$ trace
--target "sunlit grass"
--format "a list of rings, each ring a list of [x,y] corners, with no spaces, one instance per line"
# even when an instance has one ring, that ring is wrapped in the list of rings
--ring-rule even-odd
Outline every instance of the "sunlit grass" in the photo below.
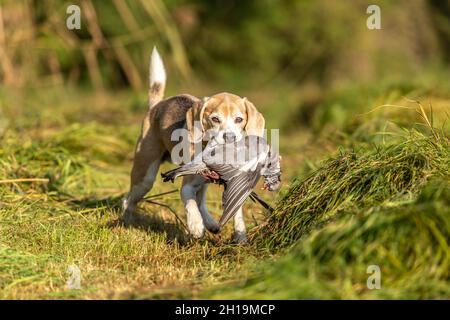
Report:
[[[405,131],[402,138],[368,148],[363,145],[357,151],[346,151],[328,160],[306,178],[296,180],[279,201],[275,211],[265,225],[253,230],[253,240],[269,250],[279,252],[280,248],[285,248],[286,256],[273,263],[260,266],[259,275],[229,287],[222,287],[205,293],[217,298],[264,299],[347,299],[375,298],[394,299],[447,299],[450,292],[449,280],[450,252],[450,139],[444,132],[431,127],[431,121],[420,104],[418,109],[429,132],[425,134],[415,130]],[[369,276],[367,269],[374,264],[381,269],[382,289],[370,290],[366,283]]]
[[[243,275],[261,254],[245,246],[236,246],[231,243],[232,229],[230,224],[221,236],[208,235],[204,241],[191,241],[180,221],[185,218],[178,192],[169,192],[177,189],[179,185],[157,181],[148,201],[142,204],[140,210],[140,224],[126,229],[118,221],[121,211],[121,202],[129,186],[129,177],[135,140],[139,131],[142,114],[141,108],[131,109],[133,98],[122,93],[118,97],[92,94],[88,97],[84,96],[78,102],[52,97],[48,105],[30,105],[23,109],[15,109],[17,101],[5,95],[2,99],[7,115],[8,125],[2,133],[0,157],[0,285],[2,298],[112,298],[194,296],[197,291],[235,278],[237,271]],[[66,268],[73,263],[80,267],[82,277],[80,290],[70,290],[66,285],[69,275]],[[217,218],[220,213],[220,194],[217,186],[212,186],[213,191],[209,193],[208,202],[211,211]],[[260,208],[249,201],[249,226],[254,225],[253,216],[260,221],[263,216]],[[51,113],[54,121],[44,121],[46,117],[36,111],[36,118],[28,112],[39,108],[46,114]],[[32,101],[31,97],[25,96],[19,100]],[[170,207],[159,206],[156,201]],[[67,95],[73,97],[73,91]]]
[[[266,299],[448,299],[450,292],[449,280],[450,274],[450,245],[448,241],[450,237],[450,184],[448,178],[431,180],[424,188],[419,197],[412,202],[388,206],[375,206],[364,209],[345,209],[340,215],[323,226],[316,228],[283,257],[262,269],[261,275],[229,288],[225,287],[207,294],[215,298]],[[369,288],[366,281],[373,273],[368,266],[378,266],[380,270],[380,289]]]
[[[249,201],[246,205],[246,218],[253,240],[248,246],[238,246],[231,243],[232,225],[227,225],[223,233],[216,236],[209,234],[203,241],[191,241],[182,222],[185,217],[177,189],[180,185],[158,182],[141,207],[139,223],[133,227],[126,228],[119,223],[122,197],[127,192],[134,145],[145,108],[145,99],[138,95],[124,92],[110,95],[69,89],[60,93],[50,92],[45,97],[38,92],[21,93],[1,91],[2,123],[0,157],[0,276],[1,298],[47,298],[175,298],[210,297],[301,298],[315,297],[344,298],[374,297],[359,284],[363,277],[362,264],[344,264],[342,273],[333,266],[350,252],[359,256],[365,264],[369,257],[391,257],[395,246],[408,242],[421,250],[422,244],[439,242],[441,252],[422,276],[438,275],[432,270],[445,270],[445,234],[439,228],[447,223],[441,213],[449,206],[440,199],[429,198],[423,203],[416,199],[431,176],[448,177],[448,142],[445,135],[437,142],[427,131],[405,131],[402,138],[399,130],[394,138],[387,135],[382,143],[372,138],[378,133],[367,129],[365,140],[352,140],[351,135],[345,136],[345,148],[339,151],[335,142],[322,135],[316,136],[307,129],[280,132],[284,186],[279,195],[260,192],[270,202],[281,196],[276,214],[268,220],[260,207]],[[436,225],[442,237],[432,227],[423,235],[425,242],[414,242],[410,231],[401,234],[403,238],[397,238],[391,232],[398,224],[386,228],[384,251],[376,252],[363,248],[376,246],[370,237],[357,246],[349,240],[341,243],[335,239],[350,236],[352,232],[371,232],[373,224],[386,224],[385,213],[390,211],[408,224],[412,216],[403,216],[400,211],[416,212],[421,207],[427,220],[444,219]],[[441,271],[436,281],[419,280],[424,286],[399,288],[400,284],[416,277],[405,270],[395,292],[384,291],[380,297],[441,297],[448,289],[441,280],[448,275]],[[75,263],[81,270],[81,290],[67,288],[67,267]],[[220,188],[212,185],[207,200],[211,212],[217,219],[220,214]],[[283,117],[277,115],[268,122],[275,126],[282,124]],[[278,259],[274,266],[281,277],[279,283],[273,276],[272,262]],[[422,294],[405,295],[405,289],[423,290]],[[263,113],[272,106],[258,102]],[[252,278],[245,288],[235,287],[235,283],[245,283]],[[353,272],[359,272],[357,279],[346,277]],[[327,155],[332,158],[326,162],[316,161]],[[322,262],[325,252],[332,262]],[[163,164],[163,170],[169,168],[171,164]],[[434,258],[430,252],[426,259]]]

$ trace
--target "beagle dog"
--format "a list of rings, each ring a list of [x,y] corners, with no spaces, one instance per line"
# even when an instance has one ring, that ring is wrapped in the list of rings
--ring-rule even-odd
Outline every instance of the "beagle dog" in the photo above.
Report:
[[[198,135],[203,139],[207,133],[220,143],[240,140],[245,134],[263,136],[265,124],[265,120],[252,103],[246,99],[230,93],[225,92],[201,99],[188,94],[183,94],[163,99],[166,80],[165,69],[161,58],[155,47],[151,55],[150,68],[149,104],[147,113],[143,121],[141,133],[137,142],[131,176],[130,191],[123,203],[123,220],[125,224],[132,224],[135,218],[134,212],[138,203],[151,189],[155,181],[160,164],[164,161],[171,160],[171,153],[178,141],[172,141],[172,133],[178,129],[186,129],[191,142],[190,159],[194,157],[196,143]],[[187,224],[189,231],[194,238],[202,238],[206,229],[216,234],[220,229],[219,225],[208,212],[206,205],[206,191],[208,185],[203,177],[198,175],[190,175],[183,178],[181,190],[181,197],[187,217]],[[234,218],[234,242],[242,243],[247,241],[245,225],[241,206]],[[201,142],[200,151],[205,144]]]

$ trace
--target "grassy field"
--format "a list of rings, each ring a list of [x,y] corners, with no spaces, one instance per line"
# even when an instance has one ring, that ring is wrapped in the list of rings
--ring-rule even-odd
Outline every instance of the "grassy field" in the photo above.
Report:
[[[449,299],[450,221],[449,209],[450,159],[449,143],[450,129],[450,2],[421,0],[375,1],[380,13],[370,13],[368,1],[272,1],[205,0],[15,1],[0,1],[0,299],[217,298],[426,298]],[[277,209],[269,216],[250,200],[244,205],[250,243],[242,247],[232,243],[232,223],[219,235],[208,234],[200,241],[190,240],[185,227],[186,219],[178,193],[179,184],[157,182],[139,209],[141,219],[128,229],[119,223],[121,202],[128,189],[134,147],[146,109],[149,54],[156,45],[168,72],[166,96],[187,92],[202,98],[225,90],[249,98],[265,116],[267,129],[280,129],[283,187],[278,193],[258,192]],[[212,185],[207,200],[210,211],[217,219],[221,214],[221,189]],[[369,265],[381,267],[381,290],[370,290],[366,284]],[[67,283],[79,268],[81,278],[80,289],[70,289]],[[381,29],[372,29],[367,22],[381,18]],[[162,171],[173,166],[163,164]]]
[[[262,192],[263,197],[273,203],[280,199],[275,214],[268,219],[261,208],[249,201],[246,205],[246,217],[252,241],[246,246],[234,245],[231,240],[232,229],[229,225],[221,235],[209,235],[202,241],[193,241],[187,236],[184,224],[185,219],[178,193],[179,183],[165,185],[159,180],[140,208],[141,220],[135,227],[125,228],[118,222],[121,200],[127,191],[134,145],[145,109],[145,96],[127,92],[105,93],[66,89],[56,90],[1,90],[0,147],[0,299],[71,298],[94,299],[117,298],[357,298],[449,298],[450,229],[448,191],[450,176],[448,129],[449,98],[447,88],[429,92],[394,85],[354,96],[355,88],[327,95],[312,116],[302,117],[308,111],[296,103],[296,95],[285,96],[281,88],[277,94],[247,92],[265,115],[268,128],[281,128],[281,147],[284,185],[279,195]],[[366,266],[378,262],[386,276],[382,290],[368,291],[365,286]],[[68,266],[76,264],[81,272],[81,290],[67,289]],[[220,192],[216,185],[208,196],[209,207],[216,218],[220,217]],[[427,104],[421,110],[416,103],[401,100],[403,94],[432,101],[434,113],[432,118]],[[363,116],[381,104],[403,105],[410,109],[385,107]],[[294,116],[299,119],[296,126],[285,120]],[[435,121],[433,131],[427,123],[431,118]],[[285,109],[283,113],[275,111],[281,103]]]
[[[191,296],[200,290],[227,281],[245,277],[257,259],[270,255],[254,251],[251,247],[234,245],[231,241],[232,232],[231,223],[221,236],[208,235],[204,241],[192,241],[187,237],[184,225],[185,218],[178,192],[179,182],[173,184],[157,182],[148,199],[141,207],[142,219],[135,228],[125,228],[118,223],[122,198],[127,191],[134,147],[146,105],[145,96],[139,96],[126,92],[114,95],[69,91],[64,92],[48,91],[46,96],[39,92],[2,92],[3,127],[0,154],[0,225],[1,229],[0,274],[1,298],[117,298]],[[75,263],[81,270],[81,290],[67,290],[66,283],[69,277],[66,268]],[[250,226],[263,221],[264,217],[260,208],[249,202],[248,222]],[[207,202],[217,219],[220,215],[220,193],[211,191]],[[265,195],[268,200],[276,195]],[[163,168],[169,168],[171,164],[165,164]],[[169,194],[151,197],[165,192]]]

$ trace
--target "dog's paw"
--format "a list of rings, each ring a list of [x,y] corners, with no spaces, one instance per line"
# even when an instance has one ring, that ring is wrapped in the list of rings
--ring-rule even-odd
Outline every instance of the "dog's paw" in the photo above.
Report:
[[[233,237],[233,242],[237,244],[243,245],[248,243],[248,240],[246,232],[240,231],[235,231]]]
[[[119,219],[121,223],[125,226],[131,226],[136,223],[135,206],[131,206],[128,200],[124,199],[122,204],[123,208],[123,213],[121,217]]]
[[[203,228],[189,228],[189,231],[192,237],[196,239],[202,239],[205,233],[205,229]]]
[[[212,233],[216,234],[220,232],[220,227],[218,223],[211,217],[210,216],[206,216],[204,219],[204,222],[206,229]]]
[[[128,212],[124,213],[120,219],[120,220],[126,228],[127,227],[132,226],[136,224],[137,218],[134,213],[133,213]]]
[[[205,227],[201,218],[202,217],[198,217],[201,219],[194,218],[193,220],[191,217],[191,220],[188,214],[188,226],[189,232],[195,239],[199,239],[203,237],[205,232]]]

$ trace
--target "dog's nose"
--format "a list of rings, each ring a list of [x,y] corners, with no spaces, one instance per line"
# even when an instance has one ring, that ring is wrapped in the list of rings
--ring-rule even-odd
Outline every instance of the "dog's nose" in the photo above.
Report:
[[[230,132],[227,132],[223,134],[223,138],[225,142],[234,142],[236,138],[236,135],[234,133]]]

